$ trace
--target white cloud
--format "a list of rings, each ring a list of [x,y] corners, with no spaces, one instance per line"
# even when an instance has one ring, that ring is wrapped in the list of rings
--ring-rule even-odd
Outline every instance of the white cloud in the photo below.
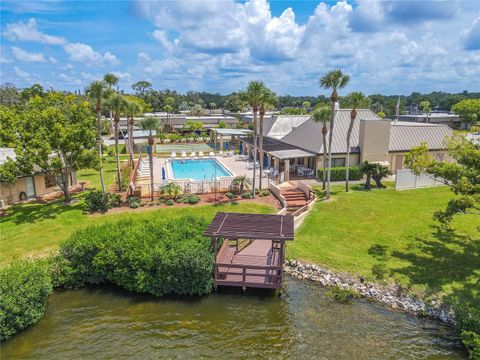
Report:
[[[17,60],[19,60],[27,62],[44,62],[46,61],[42,53],[30,53],[20,48],[16,47],[12,47],[12,52],[14,56]]]
[[[69,60],[84,63],[88,66],[97,66],[112,65],[116,65],[120,63],[116,56],[109,52],[107,52],[102,55],[101,53],[97,52],[89,45],[81,43],[70,43],[63,46],[64,49],[69,56]]]
[[[48,59],[50,63],[54,64],[58,63],[58,60],[55,58],[51,56],[48,58]]]
[[[39,42],[44,44],[53,45],[61,45],[66,43],[66,41],[63,37],[59,37],[45,34],[41,32],[37,29],[37,24],[35,18],[31,18],[26,22],[20,21],[20,22],[8,24],[6,25],[6,29],[2,34],[10,41],[24,41]]]
[[[31,75],[29,73],[22,70],[16,66],[14,66],[14,71],[17,76],[23,80],[29,80],[31,79]]]
[[[73,76],[70,76],[63,73],[62,72],[59,76],[60,80],[65,83],[71,85],[81,85],[82,83],[83,82],[79,79]]]
[[[125,82],[129,83],[132,81],[131,74],[127,72],[113,71],[112,73],[118,78],[120,82]]]

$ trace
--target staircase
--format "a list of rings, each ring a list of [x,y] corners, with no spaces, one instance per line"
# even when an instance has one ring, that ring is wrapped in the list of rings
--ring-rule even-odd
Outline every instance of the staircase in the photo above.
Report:
[[[280,191],[286,200],[287,208],[287,214],[291,214],[303,207],[307,204],[308,198],[306,194],[301,190],[297,188],[287,188]]]
[[[137,178],[142,178],[149,177],[150,175],[150,166],[148,158],[142,158],[138,167],[137,174]]]

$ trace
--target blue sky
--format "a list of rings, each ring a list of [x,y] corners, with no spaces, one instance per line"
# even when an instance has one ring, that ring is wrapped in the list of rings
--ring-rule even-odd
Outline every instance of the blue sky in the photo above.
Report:
[[[329,69],[340,68],[351,75],[351,81],[346,91],[358,90],[367,93],[408,94],[414,91],[480,91],[480,0],[441,1],[401,0],[395,1],[375,0],[335,1],[198,0],[194,1],[53,1],[1,2],[1,82],[10,82],[23,88],[37,82],[47,87],[68,90],[82,89],[93,80],[101,78],[104,73],[113,71],[120,79],[120,88],[130,91],[130,85],[139,80],[149,80],[157,89],[170,88],[183,92],[188,90],[227,93],[243,89],[250,79],[262,80],[278,94],[305,95],[326,94],[318,85],[318,78]]]

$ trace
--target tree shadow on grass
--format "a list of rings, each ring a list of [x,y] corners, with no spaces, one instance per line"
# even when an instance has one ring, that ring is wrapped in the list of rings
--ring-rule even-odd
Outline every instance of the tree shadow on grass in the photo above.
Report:
[[[409,279],[409,286],[420,285],[425,287],[427,296],[444,291],[444,287],[449,286],[449,294],[443,296],[443,301],[448,302],[460,298],[464,299],[468,302],[480,305],[480,236],[477,232],[474,237],[460,234],[452,230],[445,230],[437,226],[433,226],[432,236],[427,238],[416,237],[417,243],[405,251],[394,251],[391,255],[410,264],[398,269],[393,269],[392,273],[402,275]]]
[[[18,204],[9,208],[6,214],[0,220],[0,222],[4,222],[11,221],[17,225],[28,223],[32,223],[49,219],[56,219],[60,214],[76,210],[83,210],[83,202],[77,201],[67,205],[63,203],[63,199],[59,199],[48,203],[36,203]]]

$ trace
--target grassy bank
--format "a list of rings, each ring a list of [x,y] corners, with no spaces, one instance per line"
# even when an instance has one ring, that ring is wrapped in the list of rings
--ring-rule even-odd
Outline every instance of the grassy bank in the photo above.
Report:
[[[480,271],[478,260],[480,245],[479,233],[475,228],[479,225],[477,216],[460,216],[453,223],[456,232],[449,234],[441,233],[431,215],[437,210],[443,209],[452,195],[447,187],[411,190],[397,192],[392,189],[376,190],[368,192],[355,190],[345,194],[338,186],[331,201],[318,202],[296,234],[296,238],[288,248],[288,257],[316,263],[340,271],[358,274],[377,281],[394,281],[423,295],[446,296],[465,296],[476,301],[480,305],[479,285]]]

